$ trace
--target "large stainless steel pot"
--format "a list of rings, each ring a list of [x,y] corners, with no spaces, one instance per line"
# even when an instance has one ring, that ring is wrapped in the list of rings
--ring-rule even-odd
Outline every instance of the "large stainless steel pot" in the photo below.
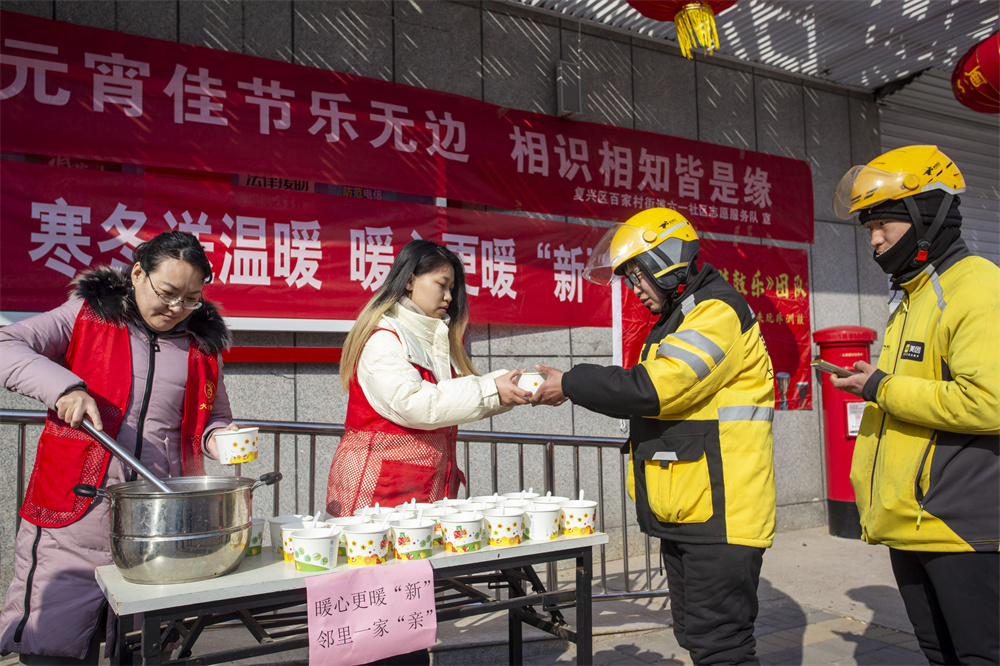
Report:
[[[101,489],[85,485],[74,486],[74,492],[84,496],[100,495],[110,501],[110,541],[112,558],[126,580],[143,584],[164,584],[196,581],[220,576],[236,569],[242,560],[249,540],[253,491],[260,486],[274,483],[281,479],[281,473],[273,472],[256,479],[224,476],[179,477],[162,480],[171,492],[160,491],[147,481],[126,482]]]

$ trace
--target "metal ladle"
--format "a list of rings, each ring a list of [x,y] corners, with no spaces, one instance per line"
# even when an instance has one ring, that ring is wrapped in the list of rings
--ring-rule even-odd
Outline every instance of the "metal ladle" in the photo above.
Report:
[[[82,429],[95,438],[99,443],[124,462],[158,490],[165,493],[171,493],[175,492],[131,454],[123,449],[116,441],[100,430],[89,421],[84,419],[81,425]]]

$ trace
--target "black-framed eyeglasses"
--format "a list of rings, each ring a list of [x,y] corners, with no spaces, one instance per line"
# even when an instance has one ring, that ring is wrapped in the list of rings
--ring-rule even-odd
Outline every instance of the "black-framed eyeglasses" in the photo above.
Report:
[[[639,269],[635,269],[634,271],[625,275],[624,278],[631,288],[637,288],[641,286],[642,274]]]
[[[197,310],[203,306],[203,302],[199,299],[183,299],[179,297],[171,299],[159,292],[152,283],[148,273],[147,274],[147,280],[153,292],[162,303],[168,307],[172,307],[179,304],[183,309],[190,310]]]

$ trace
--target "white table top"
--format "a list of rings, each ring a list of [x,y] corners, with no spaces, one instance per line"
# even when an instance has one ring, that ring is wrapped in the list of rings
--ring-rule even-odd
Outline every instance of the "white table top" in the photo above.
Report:
[[[196,582],[158,585],[135,584],[125,580],[117,566],[109,565],[96,568],[96,579],[115,613],[120,616],[161,609],[220,601],[242,597],[301,589],[305,587],[305,578],[330,572],[301,572],[296,570],[293,563],[278,558],[269,547],[261,555],[246,558],[236,571],[226,575]],[[481,550],[467,553],[445,552],[441,546],[434,546],[433,554],[428,560],[435,569],[444,570],[456,566],[494,562],[502,569],[504,560],[519,557],[541,555],[582,547],[592,547],[609,543],[607,534],[598,532],[588,536],[564,536],[548,541],[526,541],[516,546],[483,546]],[[343,563],[331,572],[345,571],[356,567]],[[391,566],[401,561],[391,559],[381,566]]]

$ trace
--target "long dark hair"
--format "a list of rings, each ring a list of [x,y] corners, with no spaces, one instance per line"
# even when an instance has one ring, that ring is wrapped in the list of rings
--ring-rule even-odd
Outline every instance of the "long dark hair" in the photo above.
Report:
[[[190,233],[178,231],[170,231],[161,233],[136,247],[133,252],[133,265],[138,264],[145,273],[149,274],[155,271],[164,259],[177,259],[185,262],[203,271],[205,285],[213,280],[212,268],[203,247],[198,239]]]
[[[344,390],[348,392],[358,359],[365,344],[384,314],[404,296],[408,296],[407,285],[410,279],[433,271],[447,265],[452,266],[455,276],[452,298],[446,313],[450,316],[449,331],[449,345],[452,362],[463,375],[478,374],[472,364],[464,347],[463,338],[469,315],[469,308],[464,269],[461,259],[451,250],[432,241],[420,239],[408,242],[398,253],[383,283],[359,313],[354,324],[345,341],[342,355],[340,376]]]

